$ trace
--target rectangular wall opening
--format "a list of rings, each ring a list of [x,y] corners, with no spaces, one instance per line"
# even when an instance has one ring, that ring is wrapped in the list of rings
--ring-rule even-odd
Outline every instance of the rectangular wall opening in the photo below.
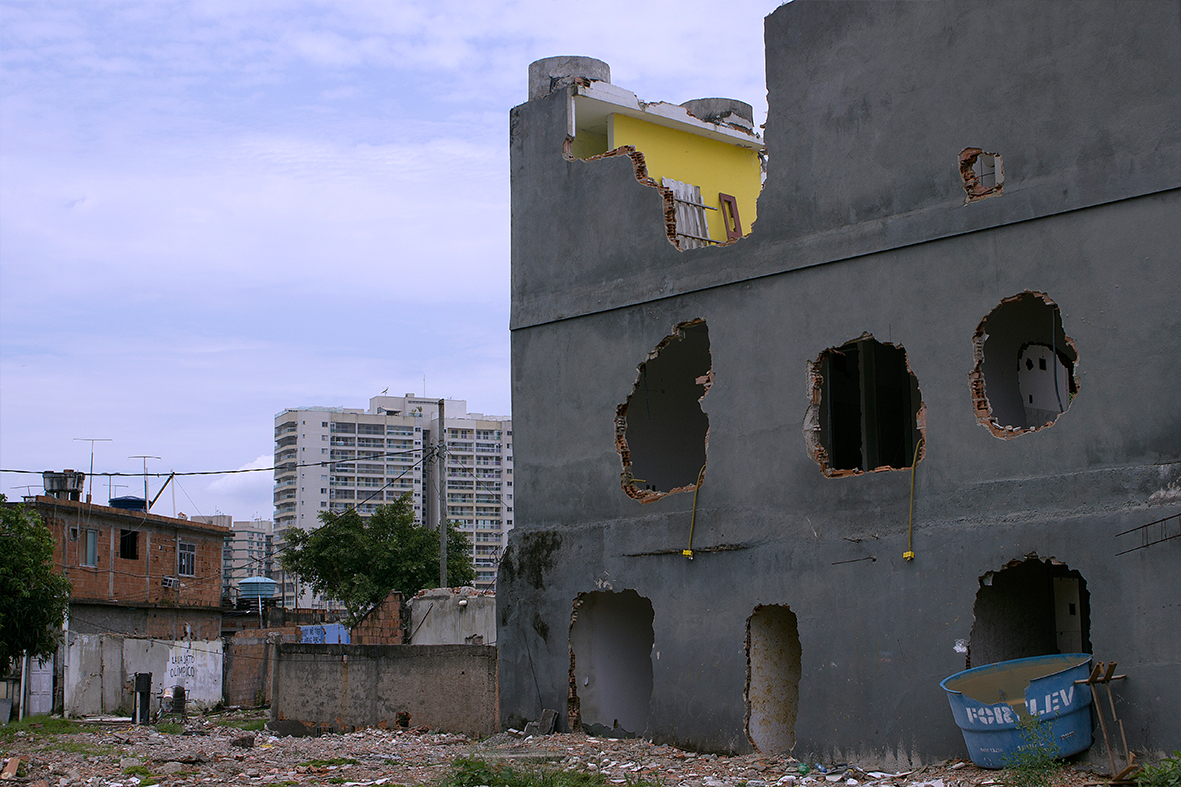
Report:
[[[794,747],[801,672],[801,649],[796,615],[786,606],[758,606],[747,622],[747,658],[748,666],[746,700],[747,735],[754,747],[761,753],[772,754],[789,751]]]
[[[576,601],[570,631],[571,667],[570,715],[580,717],[583,730],[590,734],[622,738],[642,735],[646,728],[653,683],[652,659],[654,614],[651,602],[630,589],[622,592],[597,591],[580,595]]]

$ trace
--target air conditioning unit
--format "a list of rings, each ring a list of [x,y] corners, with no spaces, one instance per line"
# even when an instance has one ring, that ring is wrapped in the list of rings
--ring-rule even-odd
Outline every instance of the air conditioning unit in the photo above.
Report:
[[[180,584],[178,578],[170,576],[162,577],[161,583],[164,588],[171,589],[179,588]]]

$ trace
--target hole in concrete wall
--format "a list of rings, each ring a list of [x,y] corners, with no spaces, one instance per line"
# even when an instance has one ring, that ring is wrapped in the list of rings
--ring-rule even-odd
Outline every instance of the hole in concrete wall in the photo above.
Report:
[[[976,597],[967,666],[972,667],[1021,658],[1062,653],[1090,653],[1089,595],[1082,574],[1054,560],[1041,560],[1034,556],[1021,561],[1014,561],[1001,571],[980,577],[980,587]]]
[[[705,465],[709,423],[700,403],[713,383],[708,332],[704,320],[695,320],[677,325],[673,333],[664,339],[638,368],[637,381],[626,402],[618,408],[616,418],[616,444],[622,460],[622,487],[628,495],[642,502],[652,502],[670,493],[694,489]]]
[[[960,153],[959,160],[960,172],[966,194],[965,205],[985,198],[1002,194],[1004,181],[1003,160],[1000,155],[983,151],[979,148],[966,148]]]
[[[1078,389],[1076,370],[1078,356],[1073,342],[1064,332],[1059,308],[1045,294],[1027,291],[1003,301],[980,322],[974,337],[975,367],[970,377],[973,401],[978,421],[998,437],[1007,438],[1052,425],[1069,406]]]
[[[904,349],[899,346],[881,343],[867,334],[840,347],[826,350],[809,367],[811,403],[806,416],[804,432],[808,450],[827,476],[853,475],[868,471],[909,468],[915,460],[915,450],[923,434],[925,415],[917,380],[909,368]]]
[[[621,592],[599,591],[582,594],[576,599],[570,628],[571,682],[569,697],[572,730],[580,727],[588,733],[616,737],[631,737],[642,734],[646,728],[653,683],[652,661],[654,612],[651,602],[634,591],[626,590]]]
[[[747,621],[747,642],[746,727],[748,739],[758,751],[765,754],[786,752],[794,748],[801,668],[801,649],[796,615],[786,605],[758,606]]]

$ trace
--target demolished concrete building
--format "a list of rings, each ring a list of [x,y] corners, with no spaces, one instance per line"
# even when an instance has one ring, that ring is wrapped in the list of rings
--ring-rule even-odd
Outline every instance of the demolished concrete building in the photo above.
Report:
[[[1056,652],[1086,652],[1121,665],[1117,704],[1133,749],[1159,752],[1181,740],[1181,538],[1181,351],[1181,210],[1181,3],[841,2],[794,0],[766,19],[766,178],[755,208],[725,186],[647,170],[645,123],[717,143],[716,169],[741,184],[763,147],[740,101],[646,105],[611,84],[607,64],[587,58],[554,58],[531,67],[530,100],[511,111],[513,407],[531,414],[517,425],[516,523],[500,566],[498,624],[502,724],[518,727],[547,708],[560,710],[559,727],[635,735],[702,750],[915,762],[965,751],[939,680],[969,666]]]

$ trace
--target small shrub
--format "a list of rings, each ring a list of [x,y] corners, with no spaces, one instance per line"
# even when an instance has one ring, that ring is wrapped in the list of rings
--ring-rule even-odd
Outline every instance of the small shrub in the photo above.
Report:
[[[1017,721],[1022,743],[1016,752],[1002,757],[1002,764],[1007,772],[1006,784],[1010,787],[1049,787],[1065,767],[1056,760],[1061,750],[1048,724],[1043,723],[1038,716],[1023,716]]]
[[[1154,765],[1147,765],[1142,767],[1135,777],[1137,783],[1143,787],[1181,787],[1181,751],[1174,751],[1172,757],[1166,758]]]

